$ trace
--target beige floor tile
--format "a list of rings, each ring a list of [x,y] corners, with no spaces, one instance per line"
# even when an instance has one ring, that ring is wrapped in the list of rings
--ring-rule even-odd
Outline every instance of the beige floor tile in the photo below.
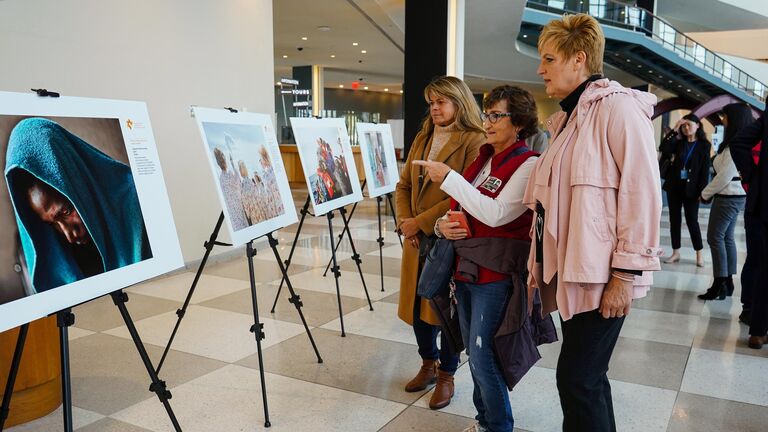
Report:
[[[104,296],[72,309],[75,316],[75,325],[80,328],[97,332],[111,329],[123,325],[124,322],[117,307],[113,302],[111,296]],[[129,299],[126,306],[134,321],[177,309],[180,305],[178,301],[167,300],[135,293],[129,293]]]
[[[681,392],[678,396],[669,425],[668,432],[722,432],[726,431],[753,432],[763,432],[768,424],[768,410],[759,406],[702,396]]]
[[[166,278],[154,280],[143,284],[137,285],[127,290],[129,294],[133,293],[170,300],[183,303],[188,294],[195,275],[193,272],[188,272]],[[248,284],[241,280],[210,275],[204,273],[201,277],[195,290],[190,304],[196,304],[219,296],[228,294],[243,289],[249,288]]]
[[[147,390],[151,382],[147,372],[132,341],[103,334],[95,334],[72,341],[70,349],[73,402],[75,406],[105,415],[111,414],[145,399],[151,399],[156,403],[160,404],[155,395]],[[169,388],[208,373],[223,366],[220,362],[171,350],[160,373],[160,378],[166,381]],[[146,349],[156,367],[162,354],[162,348],[146,344]]]
[[[377,431],[405,409],[405,405],[277,375],[266,373],[266,384],[272,428],[265,429],[258,371],[240,366],[231,365],[174,389],[174,401],[178,407],[177,414],[185,431],[265,431],[281,432],[312,431],[318,432],[331,431]],[[157,431],[172,430],[161,407],[147,402],[143,402],[114,415],[119,420]]]
[[[302,310],[309,326],[315,327],[323,325],[338,317],[337,295],[307,290],[295,289],[303,304]],[[258,286],[257,290],[259,303],[259,310],[262,316],[293,323],[302,324],[299,315],[294,305],[288,301],[290,293],[285,285],[282,290],[276,306],[275,313],[271,315],[270,311],[278,289],[278,285],[265,284]],[[246,314],[252,314],[251,290],[242,290],[237,292],[210,300],[200,304],[202,306]],[[354,310],[368,304],[365,300],[353,297],[342,296],[342,304],[349,310]]]
[[[253,314],[244,314],[193,305],[188,309],[173,343],[173,348],[180,351],[226,362],[234,362],[257,352],[257,345],[253,334],[248,331],[254,323]],[[144,342],[164,347],[177,320],[175,313],[167,313],[136,322],[136,326]],[[301,325],[275,320],[267,317],[260,317],[266,337],[262,342],[263,349],[306,331]],[[125,327],[119,327],[105,333],[125,338],[130,337]]]
[[[336,282],[333,275],[330,271],[327,276],[323,276],[324,271],[324,267],[318,267],[309,271],[290,276],[291,280],[295,288],[327,293],[336,294]],[[399,291],[399,278],[384,276],[386,292],[380,292],[380,277],[378,273],[374,274],[363,273],[363,277],[371,300],[375,301],[388,296],[394,292]],[[341,271],[339,282],[339,289],[342,296],[350,296],[365,299],[366,295],[364,290],[364,286],[360,274],[356,271]]]
[[[404,386],[415,374],[421,365],[416,346],[349,334],[344,338],[340,338],[340,333],[317,328],[313,333],[324,361],[324,364],[318,364],[308,340],[301,337],[294,338],[265,350],[264,357],[266,371],[277,374],[410,405],[426,392],[409,393],[404,391]],[[258,370],[258,356],[251,356],[237,363]]]
[[[247,261],[245,257],[238,257],[238,258],[206,267],[203,274],[211,275],[240,280],[249,283],[250,279]],[[274,259],[274,255],[270,249],[258,251],[257,257],[267,256],[272,257],[271,261],[264,259],[254,259],[254,278],[257,283],[264,283],[273,281],[282,277],[280,269]],[[293,262],[288,269],[288,275],[310,270],[312,267]],[[283,262],[287,257],[287,251],[283,257],[280,251]]]
[[[378,252],[373,255],[366,255],[361,258],[361,268],[364,273],[379,276],[381,273],[381,266],[378,254]],[[399,278],[401,271],[401,260],[383,256],[384,271],[383,273],[385,277]],[[340,263],[341,271],[352,271],[357,272],[357,268],[356,263],[352,260],[346,260]],[[381,289],[381,283],[379,278],[379,289]],[[389,288],[385,284],[385,290]]]
[[[684,376],[681,391],[695,394],[768,407],[768,376],[765,372],[766,359],[752,356],[693,348]]]
[[[389,258],[398,259],[398,260],[402,258],[402,247],[398,244],[396,245],[386,246],[383,250],[383,256]],[[370,256],[374,256],[378,257],[379,253],[378,248],[374,251],[365,255]],[[404,246],[407,247],[407,245]]]
[[[475,421],[474,419],[432,410],[415,407],[409,407],[383,428],[379,432],[411,432],[415,431],[424,432],[461,432]]]
[[[6,429],[9,432],[57,432],[63,430],[63,417],[62,408],[60,407],[46,416],[27,423]],[[73,406],[72,412],[73,416],[73,429],[78,430],[99,421],[105,416],[100,414]]]
[[[416,344],[412,327],[397,318],[397,305],[384,302],[379,302],[375,304],[374,311],[370,311],[366,306],[344,315],[345,332],[353,334],[408,344]],[[340,319],[336,319],[322,326],[325,329],[337,331],[341,331]]]
[[[152,432],[146,429],[110,418],[105,418],[78,430],[78,432]]]
[[[83,329],[73,326],[68,328],[68,339],[71,341],[78,339],[82,337],[88,336],[95,333],[92,331]]]
[[[399,298],[400,294],[401,293],[397,292],[395,293],[380,300],[383,302],[391,303],[395,304],[399,304]]]
[[[759,357],[768,358],[768,349],[752,349],[747,346],[749,335],[748,331],[749,327],[744,324],[739,323],[735,317],[729,320],[724,319],[710,318],[702,316],[693,343],[693,347],[717,351],[735,353]]]
[[[666,312],[699,316],[704,308],[704,302],[696,298],[697,293],[689,291],[685,291],[656,287],[652,287],[649,291],[647,296],[633,301],[632,308],[651,310],[662,312]]]
[[[555,370],[534,366],[510,394],[510,399],[516,426],[526,430],[539,432],[560,431],[562,427],[562,415],[555,380]],[[622,431],[665,431],[678,392],[612,380],[611,384],[617,423]],[[468,366],[464,364],[456,373],[456,393],[450,405],[441,411],[472,418],[476,413],[472,400],[472,382]],[[426,408],[432,392],[429,392],[413,405]]]
[[[640,309],[633,309],[627,317],[624,324],[620,335],[624,337],[686,346],[690,346],[693,340],[698,325],[699,317],[695,316],[662,312]]]
[[[620,337],[617,342],[609,367],[609,379],[673,390],[679,390],[690,351],[689,347],[677,345]],[[562,342],[538,346],[542,357],[535,366],[556,369]]]

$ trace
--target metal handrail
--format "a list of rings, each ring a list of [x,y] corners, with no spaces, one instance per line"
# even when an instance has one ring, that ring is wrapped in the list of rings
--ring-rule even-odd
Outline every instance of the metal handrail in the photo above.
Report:
[[[607,24],[644,33],[684,59],[692,62],[717,77],[761,101],[765,100],[768,88],[765,84],[717,54],[678,30],[665,20],[644,9],[611,0],[527,0],[527,6],[535,9],[559,13],[569,12],[574,13],[586,13]]]

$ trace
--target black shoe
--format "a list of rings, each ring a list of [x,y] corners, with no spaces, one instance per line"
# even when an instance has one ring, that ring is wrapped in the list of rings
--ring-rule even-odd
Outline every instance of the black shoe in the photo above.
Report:
[[[726,294],[728,297],[732,296],[735,289],[733,281],[732,276],[728,276],[725,280],[726,290],[727,288]]]
[[[704,300],[716,300],[714,299],[723,300],[726,298],[727,289],[726,282],[725,283],[726,278],[716,277],[714,281],[712,286],[707,290],[705,294],[698,295],[698,298]]]
[[[743,309],[741,313],[738,318],[739,321],[747,325],[751,325],[751,310],[747,309]]]

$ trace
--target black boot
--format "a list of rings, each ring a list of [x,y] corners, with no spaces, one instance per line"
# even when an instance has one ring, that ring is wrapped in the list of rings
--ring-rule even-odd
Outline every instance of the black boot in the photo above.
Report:
[[[735,288],[734,285],[733,281],[732,276],[729,275],[725,280],[726,290],[726,294],[728,297],[732,296]]]
[[[707,290],[705,294],[698,295],[698,298],[704,300],[725,300],[727,291],[726,280],[728,278],[720,277],[715,277],[715,279],[712,286]]]
[[[751,310],[749,309],[743,309],[741,313],[738,318],[740,322],[741,322],[747,325],[751,325]]]

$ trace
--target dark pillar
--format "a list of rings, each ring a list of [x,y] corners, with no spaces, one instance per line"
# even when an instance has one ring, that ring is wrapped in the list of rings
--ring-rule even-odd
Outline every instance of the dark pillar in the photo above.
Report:
[[[407,155],[412,142],[420,128],[421,122],[429,110],[423,96],[423,89],[435,77],[445,75],[447,58],[447,32],[448,0],[405,0],[405,17],[406,29],[405,36],[404,91],[403,99],[404,117],[404,137],[405,155]]]

